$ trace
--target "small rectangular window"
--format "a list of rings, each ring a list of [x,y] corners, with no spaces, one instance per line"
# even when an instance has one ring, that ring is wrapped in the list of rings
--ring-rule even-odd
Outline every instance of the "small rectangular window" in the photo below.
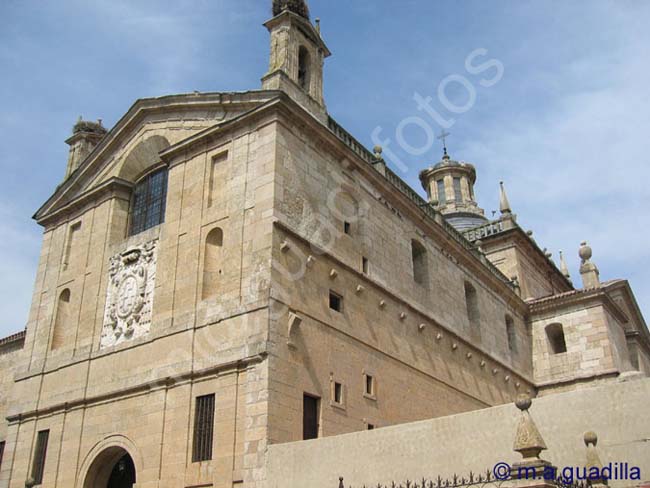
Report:
[[[367,430],[374,430],[375,428],[376,427],[372,424],[368,423],[367,426]]]
[[[362,257],[362,273],[368,275],[369,273],[369,263],[368,258],[364,257]]]
[[[207,461],[212,459],[212,452],[214,424],[215,394],[200,396],[196,398],[194,426],[193,453],[192,458],[193,462]]]
[[[42,485],[48,444],[49,434],[49,430],[38,431],[32,467],[32,477],[36,485]]]
[[[334,384],[334,388],[333,401],[337,404],[342,405],[343,403],[343,386],[340,382],[335,382]]]
[[[343,297],[339,295],[331,290],[330,289],[329,296],[329,308],[338,312],[342,312],[343,308]]]
[[[375,392],[374,377],[370,375],[366,374],[365,377],[365,394],[368,396],[374,396]]]
[[[319,432],[319,421],[320,399],[311,395],[303,394],[303,440],[315,439],[318,438]]]
[[[345,221],[344,224],[344,230],[345,234],[351,235],[351,225],[349,222]]]
[[[3,442],[0,442],[0,469],[1,471],[4,451],[5,445],[5,441],[1,441]]]

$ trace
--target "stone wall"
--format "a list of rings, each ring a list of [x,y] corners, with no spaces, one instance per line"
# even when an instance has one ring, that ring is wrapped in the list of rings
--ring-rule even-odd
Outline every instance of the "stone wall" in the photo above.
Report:
[[[277,179],[275,214],[277,218],[309,242],[327,251],[343,264],[354,270],[361,270],[363,256],[368,260],[368,275],[375,282],[395,295],[416,305],[427,313],[435,321],[462,336],[470,338],[480,347],[507,363],[513,361],[522,372],[531,371],[523,309],[515,306],[516,297],[509,299],[503,296],[491,286],[459,263],[459,259],[439,239],[412,220],[387,191],[397,192],[394,188],[387,190],[376,187],[347,161],[317,139],[317,135],[292,125],[281,125],[278,132]],[[423,283],[415,282],[412,259],[412,243],[414,239],[426,249],[426,277]],[[465,303],[465,282],[476,288],[480,317],[480,324],[470,324]],[[512,315],[521,347],[519,358],[513,358],[508,346],[505,318],[506,314]],[[346,221],[349,225],[349,233],[344,232]]]
[[[426,477],[466,475],[491,469],[498,462],[514,463],[522,458],[512,450],[519,413],[514,405],[510,404],[452,416],[365,432],[360,432],[322,439],[269,446],[268,488],[337,488],[339,475],[344,477],[346,486],[358,487],[394,481],[416,480]],[[541,455],[558,467],[585,465],[586,451],[582,435],[591,429],[598,434],[599,440],[597,448],[603,463],[625,462],[641,467],[642,480],[650,481],[650,419],[646,414],[650,390],[650,379],[643,379],[547,396],[534,400],[530,412],[549,449]],[[638,481],[630,482],[611,480],[610,486],[640,486]]]
[[[23,486],[29,472],[36,431],[49,428],[51,432],[43,486],[73,486],[94,446],[113,435],[123,436],[133,448],[140,486],[156,486],[159,479],[198,485],[209,482],[224,487],[244,481],[252,486],[260,477],[266,443],[267,387],[266,343],[268,335],[268,292],[270,273],[274,141],[272,125],[260,120],[260,124],[240,126],[170,161],[166,212],[164,224],[127,238],[129,195],[115,195],[81,206],[72,206],[66,220],[48,224],[44,237],[23,359],[19,365],[10,405],[6,461],[16,455],[10,486]],[[114,287],[112,262],[118,263],[118,273],[131,273],[119,267],[125,262],[136,268],[135,278],[143,276],[144,305],[130,323],[148,320],[147,329],[123,341],[102,341],[110,318],[110,282]],[[144,122],[109,160],[89,188],[99,185],[112,176],[130,174],[123,164],[157,165],[159,160],[130,157],[152,136],[164,137],[171,143],[188,137],[200,129],[188,121],[177,121],[172,110],[164,123],[158,115]],[[209,392],[216,392],[215,457],[210,463],[192,463],[188,456],[195,396]],[[208,236],[218,227],[221,237],[217,250],[207,251]],[[140,262],[149,244],[155,243],[155,263]],[[63,315],[59,297],[64,288],[70,291]]]
[[[632,369],[622,324],[617,319],[601,302],[592,300],[562,306],[546,312],[533,315],[532,319],[533,347],[533,358],[536,384],[541,387],[550,384],[584,380],[600,376],[614,376]],[[552,324],[561,324],[564,334],[567,352],[554,353],[545,329]]]
[[[278,131],[276,192],[276,225],[272,282],[273,310],[272,329],[270,441],[285,442],[302,438],[302,393],[321,397],[321,428],[323,436],[364,429],[370,424],[382,426],[455,413],[510,401],[518,392],[532,389],[528,376],[531,371],[530,339],[519,310],[457,263],[451,255],[404,214],[344,160],[337,159],[327,146],[294,125],[281,124]],[[425,283],[414,282],[411,241],[416,240],[426,246],[428,275]],[[471,282],[477,290],[481,318],[479,327],[469,324],[465,303],[464,282]],[[363,372],[374,372],[380,394],[376,400],[363,397]],[[336,381],[343,385],[347,402],[343,409],[331,403],[332,386]],[[509,351],[505,320],[506,313],[514,318],[516,351]],[[342,313],[332,311],[329,306],[330,289],[343,299]]]

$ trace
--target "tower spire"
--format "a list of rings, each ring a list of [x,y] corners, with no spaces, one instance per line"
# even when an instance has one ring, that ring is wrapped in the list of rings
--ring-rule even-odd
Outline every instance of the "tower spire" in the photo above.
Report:
[[[512,212],[512,210],[508,199],[503,180],[500,183],[500,211],[502,215],[510,215]]]
[[[560,259],[560,270],[563,275],[568,279],[570,279],[570,275],[568,267],[562,250],[559,251]]]

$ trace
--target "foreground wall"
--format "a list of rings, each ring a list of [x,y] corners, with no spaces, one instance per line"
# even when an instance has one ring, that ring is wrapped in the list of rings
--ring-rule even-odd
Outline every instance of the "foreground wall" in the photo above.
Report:
[[[312,488],[337,488],[339,475],[344,477],[346,486],[371,486],[377,483],[401,482],[427,477],[465,475],[490,469],[498,462],[514,463],[522,458],[512,450],[519,413],[514,405],[510,404],[467,413],[398,426],[309,441],[269,446],[268,488],[294,488],[308,486]],[[599,436],[598,449],[603,463],[626,462],[640,467],[642,480],[650,480],[650,419],[646,413],[650,398],[650,378],[549,396],[534,400],[530,411],[549,449],[541,456],[559,466],[584,466],[586,451],[583,440],[583,433],[593,429]],[[624,482],[611,480],[610,486],[638,486],[640,482]]]

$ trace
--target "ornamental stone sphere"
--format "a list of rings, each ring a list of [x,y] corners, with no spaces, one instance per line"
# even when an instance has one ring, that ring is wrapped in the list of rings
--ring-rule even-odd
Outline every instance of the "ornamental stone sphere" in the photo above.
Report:
[[[591,247],[588,246],[586,241],[583,241],[579,250],[579,256],[583,262],[585,262],[592,258],[592,251]]]
[[[584,441],[586,446],[592,444],[595,446],[597,443],[598,438],[596,433],[592,431],[589,431],[584,434]]]
[[[515,404],[517,408],[523,411],[527,410],[530,408],[532,404],[532,400],[529,395],[523,393],[518,395]]]

